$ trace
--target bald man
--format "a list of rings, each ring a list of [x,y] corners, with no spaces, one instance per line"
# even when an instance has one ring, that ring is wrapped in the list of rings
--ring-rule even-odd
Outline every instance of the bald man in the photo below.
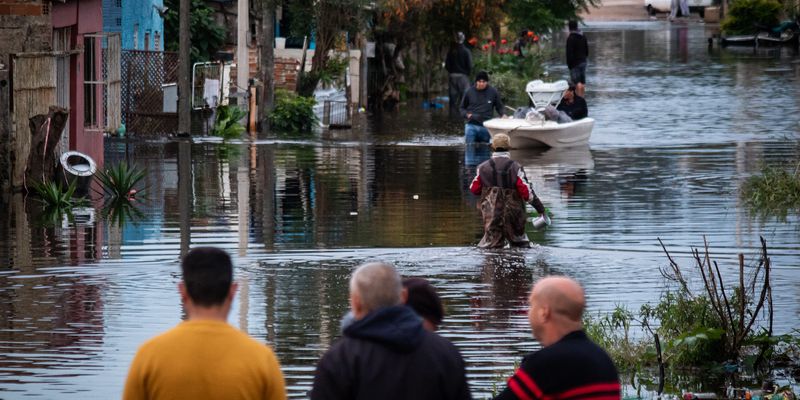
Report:
[[[582,329],[582,317],[585,306],[585,298],[583,289],[577,282],[569,278],[552,276],[541,279],[534,286],[530,295],[529,321],[534,336],[541,344],[543,348],[524,357],[520,367],[508,381],[507,387],[494,399],[498,400],[519,399],[537,399],[548,398],[571,399],[590,398],[596,400],[620,399],[621,392],[618,374],[612,361],[605,351],[590,340]]]
[[[411,308],[403,305],[406,299],[400,276],[392,265],[384,263],[370,263],[361,266],[353,273],[350,283],[350,302],[353,318],[343,323],[343,337],[333,344],[318,364],[311,393],[310,400],[335,399],[362,400],[372,399],[459,400],[471,398],[465,374],[465,365],[459,352],[453,344],[438,335],[423,328],[423,321]]]

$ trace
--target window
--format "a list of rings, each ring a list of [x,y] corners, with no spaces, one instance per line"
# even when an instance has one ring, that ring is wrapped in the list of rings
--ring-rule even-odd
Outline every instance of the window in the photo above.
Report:
[[[138,33],[139,25],[137,24],[134,25],[133,34],[133,46],[134,50],[138,50],[139,49],[138,40]]]
[[[122,18],[118,17],[116,19],[116,26],[121,26],[121,19]]]
[[[84,78],[84,127],[96,127],[98,122],[97,113],[97,90],[94,82],[97,80],[96,49],[96,37],[84,37],[84,58],[83,62]]]
[[[157,30],[154,34],[154,48],[152,48],[156,51],[160,51],[161,50],[160,45],[160,34]]]
[[[148,51],[149,49],[150,51],[149,41],[150,43],[150,33],[148,32],[146,32],[144,38],[144,50]]]
[[[122,0],[115,0],[115,6],[119,8],[123,7],[122,6]]]

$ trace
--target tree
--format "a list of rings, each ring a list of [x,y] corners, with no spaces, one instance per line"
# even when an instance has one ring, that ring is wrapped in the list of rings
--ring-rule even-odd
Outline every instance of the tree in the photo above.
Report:
[[[601,2],[598,0],[506,0],[504,7],[505,14],[508,16],[510,26],[513,30],[518,31],[522,29],[532,29],[538,32],[545,32],[564,27],[565,21],[579,19],[578,14],[581,11],[588,11],[590,7],[595,7]]]
[[[191,63],[209,60],[223,45],[225,40],[225,28],[217,24],[213,17],[214,11],[202,0],[191,0],[190,28],[191,38]],[[165,0],[164,4],[168,9],[164,17],[165,49],[169,51],[179,51],[179,0]]]

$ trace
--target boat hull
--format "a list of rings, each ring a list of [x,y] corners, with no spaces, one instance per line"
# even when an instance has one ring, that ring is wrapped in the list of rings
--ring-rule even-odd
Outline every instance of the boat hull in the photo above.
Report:
[[[546,121],[542,123],[531,123],[523,119],[509,118],[496,118],[483,123],[492,136],[499,133],[509,134],[513,148],[552,147],[569,147],[587,144],[590,137],[595,119],[587,118],[572,122],[559,124],[553,121]]]

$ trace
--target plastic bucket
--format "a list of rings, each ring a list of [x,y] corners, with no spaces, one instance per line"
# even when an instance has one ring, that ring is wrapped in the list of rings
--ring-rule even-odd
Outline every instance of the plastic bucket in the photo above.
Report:
[[[539,230],[551,225],[551,221],[549,217],[545,214],[543,214],[536,218],[532,221],[533,227],[538,230]]]
[[[70,151],[61,155],[60,160],[61,168],[63,172],[65,180],[72,184],[72,182],[76,182],[76,189],[75,194],[79,196],[84,196],[88,194],[91,183],[92,177],[96,172],[96,163],[92,158],[85,154],[75,151]]]

